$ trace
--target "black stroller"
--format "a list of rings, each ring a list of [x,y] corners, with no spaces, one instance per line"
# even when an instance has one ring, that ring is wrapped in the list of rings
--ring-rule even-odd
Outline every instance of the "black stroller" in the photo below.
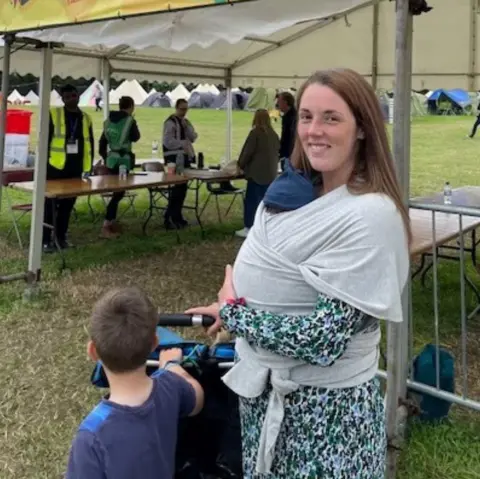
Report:
[[[160,315],[158,331],[159,345],[147,360],[147,373],[152,374],[158,367],[158,357],[161,350],[176,347],[183,349],[184,359],[184,366],[203,386],[205,393],[205,407],[198,416],[181,420],[179,427],[176,461],[176,479],[239,479],[243,477],[242,468],[240,426],[237,397],[221,382],[221,377],[227,368],[232,366],[234,355],[234,343],[218,344],[212,347],[198,342],[185,340],[180,336],[165,328],[169,326],[185,326],[200,325],[207,326],[213,324],[213,318],[205,317],[193,317],[189,315]],[[97,363],[92,374],[91,381],[96,387],[107,388],[108,382],[101,363]]]

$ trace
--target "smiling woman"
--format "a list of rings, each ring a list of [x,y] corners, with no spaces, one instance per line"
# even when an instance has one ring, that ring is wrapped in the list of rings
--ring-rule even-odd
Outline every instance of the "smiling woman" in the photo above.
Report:
[[[384,479],[386,440],[383,398],[376,374],[378,365],[381,319],[396,322],[402,321],[401,294],[408,279],[410,226],[400,195],[381,111],[374,91],[360,75],[350,70],[333,70],[314,73],[299,91],[297,139],[288,168],[270,187],[256,216],[254,224],[236,259],[232,274],[229,269],[216,304],[189,311],[217,316],[213,332],[222,325],[236,337],[237,364],[224,376],[224,383],[240,396],[244,477],[263,478]]]

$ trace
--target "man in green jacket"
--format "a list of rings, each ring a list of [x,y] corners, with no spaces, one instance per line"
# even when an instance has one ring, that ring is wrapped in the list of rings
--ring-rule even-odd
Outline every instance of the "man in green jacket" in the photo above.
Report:
[[[140,138],[140,134],[136,120],[132,117],[135,107],[134,100],[128,96],[120,97],[119,104],[119,111],[114,111],[110,113],[109,117],[104,124],[104,130],[99,143],[99,154],[103,158],[109,174],[119,175],[119,169],[121,165],[125,166],[128,172],[133,169],[135,156],[132,150],[132,143],[137,142]],[[118,206],[124,195],[125,191],[114,193],[110,202],[107,207],[105,219],[100,236],[109,239],[119,236],[120,228],[116,220]]]

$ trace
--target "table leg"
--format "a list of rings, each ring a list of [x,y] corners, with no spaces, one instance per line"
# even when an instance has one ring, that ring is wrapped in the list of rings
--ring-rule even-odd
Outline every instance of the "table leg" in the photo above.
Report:
[[[150,220],[153,215],[154,203],[154,194],[151,188],[148,189],[149,195],[149,205],[148,214],[146,219],[142,227],[143,234],[146,235],[146,229],[148,224]]]
[[[475,316],[480,312],[480,292],[478,288],[475,285],[472,280],[469,279],[467,275],[464,276],[466,282],[476,297],[477,301],[477,305],[474,309],[470,314],[468,314],[467,318],[470,319]]]
[[[60,272],[64,271],[67,267],[66,260],[64,253],[58,240],[57,233],[57,203],[55,197],[52,201],[52,208],[53,212],[52,216],[53,230],[53,240],[56,248],[60,256],[61,260]]]
[[[205,233],[201,220],[201,212],[199,211],[200,207],[200,197],[199,193],[201,186],[202,182],[201,184],[200,180],[196,179],[195,194],[195,203],[194,210],[196,218],[201,230],[201,235],[202,239],[205,239]]]

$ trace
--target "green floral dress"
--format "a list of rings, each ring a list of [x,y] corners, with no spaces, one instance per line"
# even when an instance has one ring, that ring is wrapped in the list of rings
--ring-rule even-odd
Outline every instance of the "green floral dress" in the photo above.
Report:
[[[378,380],[374,379],[357,387],[329,390],[312,387],[303,387],[285,397],[285,414],[277,444],[272,468],[270,474],[255,474],[255,465],[261,430],[267,407],[270,389],[266,390],[260,397],[252,399],[240,398],[244,477],[250,479],[317,479],[384,479],[386,443],[384,403]],[[314,313],[309,316],[297,316],[281,315],[250,309],[239,304],[224,306],[220,312],[226,328],[237,336],[244,338],[250,343],[277,354],[293,358],[324,367],[331,366],[345,351],[351,337],[366,318],[365,314],[343,302],[320,294]]]

